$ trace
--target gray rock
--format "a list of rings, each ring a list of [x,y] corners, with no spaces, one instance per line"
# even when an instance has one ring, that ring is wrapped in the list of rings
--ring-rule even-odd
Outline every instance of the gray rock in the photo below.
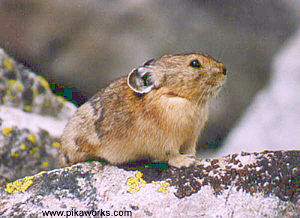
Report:
[[[253,152],[258,152],[264,150],[277,150],[300,149],[300,118],[299,114],[300,110],[300,82],[299,78],[300,66],[300,33],[299,29],[275,57],[273,65],[273,74],[267,86],[259,93],[250,107],[239,123],[229,135],[224,144],[222,149],[214,156],[221,156],[242,151]]]
[[[1,105],[4,105],[19,108],[27,112],[31,112],[36,114],[47,115],[51,116],[65,119],[71,116],[70,112],[74,111],[74,106],[61,97],[54,95],[51,90],[47,81],[42,77],[35,74],[31,72],[22,65],[17,63],[5,53],[3,49],[0,49],[0,101]]]
[[[65,168],[40,173],[31,177],[27,177],[8,184],[0,190],[0,217],[7,217],[26,216],[37,217],[44,216],[48,213],[54,213],[61,212],[70,215],[82,215],[87,211],[96,214],[98,210],[100,215],[112,214],[116,211],[134,217],[272,217],[296,217],[300,215],[299,210],[300,197],[297,191],[297,174],[299,170],[298,160],[300,151],[286,151],[266,152],[260,153],[240,153],[221,158],[209,160],[198,160],[196,165],[185,169],[169,168],[163,164],[144,163],[113,166],[99,162],[81,163]]]
[[[18,64],[0,48],[0,143],[0,184],[10,180],[14,180],[29,175],[35,174],[42,170],[46,170],[53,169],[58,167],[57,160],[59,144],[58,139],[67,121],[77,108],[74,105],[53,94],[46,80]]]

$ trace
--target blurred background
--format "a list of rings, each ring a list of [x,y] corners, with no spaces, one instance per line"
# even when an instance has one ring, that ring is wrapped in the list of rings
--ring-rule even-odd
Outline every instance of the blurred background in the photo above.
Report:
[[[238,120],[257,92],[263,88],[270,74],[270,66],[273,56],[287,39],[295,32],[297,25],[297,9],[296,5],[300,1],[292,0],[268,0],[260,1],[214,0],[206,1],[202,0],[194,1],[166,0],[157,1],[141,0],[116,1],[94,0],[74,0],[70,1],[56,0],[47,1],[33,0],[20,1],[16,0],[0,0],[0,46],[15,59],[47,79],[51,85],[53,91],[66,97],[75,104],[80,105],[102,88],[118,77],[127,75],[133,68],[152,58],[157,58],[166,53],[177,53],[198,52],[207,53],[224,63],[229,71],[227,83],[217,98],[212,101],[210,117],[199,143],[202,151],[211,151],[219,147],[230,130]]]

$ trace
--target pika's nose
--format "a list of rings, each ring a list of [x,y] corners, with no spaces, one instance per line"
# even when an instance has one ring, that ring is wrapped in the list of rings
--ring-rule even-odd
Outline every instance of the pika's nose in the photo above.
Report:
[[[227,70],[225,66],[223,64],[222,69],[222,71],[223,75],[227,75]]]

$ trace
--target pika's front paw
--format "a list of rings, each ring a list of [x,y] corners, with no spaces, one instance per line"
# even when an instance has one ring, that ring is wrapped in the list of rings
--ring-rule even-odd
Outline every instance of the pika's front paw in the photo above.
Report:
[[[185,167],[189,167],[195,163],[195,157],[192,155],[176,155],[178,156],[171,157],[168,162],[169,165],[172,166],[179,168]]]

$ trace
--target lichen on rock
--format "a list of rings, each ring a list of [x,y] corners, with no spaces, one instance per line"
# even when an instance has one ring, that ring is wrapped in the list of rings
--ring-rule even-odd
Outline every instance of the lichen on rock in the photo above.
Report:
[[[42,77],[31,72],[22,65],[17,63],[10,57],[0,47],[0,101],[2,105],[17,107],[27,112],[32,112],[45,115],[50,115],[56,117],[60,116],[60,113],[67,108],[70,110],[73,106],[69,103],[65,104],[66,100],[61,97],[54,95],[51,90],[47,81]]]
[[[171,167],[161,167],[153,163],[139,163],[128,165],[112,166],[106,163],[94,162],[81,163],[68,167],[54,170],[22,179],[7,184],[4,188],[0,188],[0,198],[3,199],[0,205],[0,216],[42,215],[42,211],[48,210],[55,211],[70,211],[75,208],[84,211],[95,211],[106,209],[112,211],[126,210],[131,212],[133,217],[144,217],[150,214],[155,217],[232,217],[232,213],[238,217],[297,217],[297,206],[300,202],[300,197],[296,187],[299,151],[267,151],[259,153],[242,153],[229,155],[223,158],[202,160],[198,159],[195,165],[189,168],[179,169]]]
[[[0,167],[0,184],[9,181],[13,180],[37,173],[42,170],[46,170],[53,169],[58,167],[57,160],[58,151],[57,142],[58,138],[52,137],[46,130],[41,130],[37,133],[32,133],[29,129],[21,128],[14,126],[7,127],[2,125],[2,120],[0,117]]]
[[[75,106],[61,97],[55,95],[52,92],[47,81],[39,75],[37,75],[16,62],[10,57],[0,47],[0,184],[34,174],[42,170],[50,170],[58,167],[57,157],[60,145],[58,139],[67,121],[76,110]],[[20,187],[15,184],[21,184],[19,180],[10,187]],[[25,184],[29,184],[31,180],[27,180]]]

